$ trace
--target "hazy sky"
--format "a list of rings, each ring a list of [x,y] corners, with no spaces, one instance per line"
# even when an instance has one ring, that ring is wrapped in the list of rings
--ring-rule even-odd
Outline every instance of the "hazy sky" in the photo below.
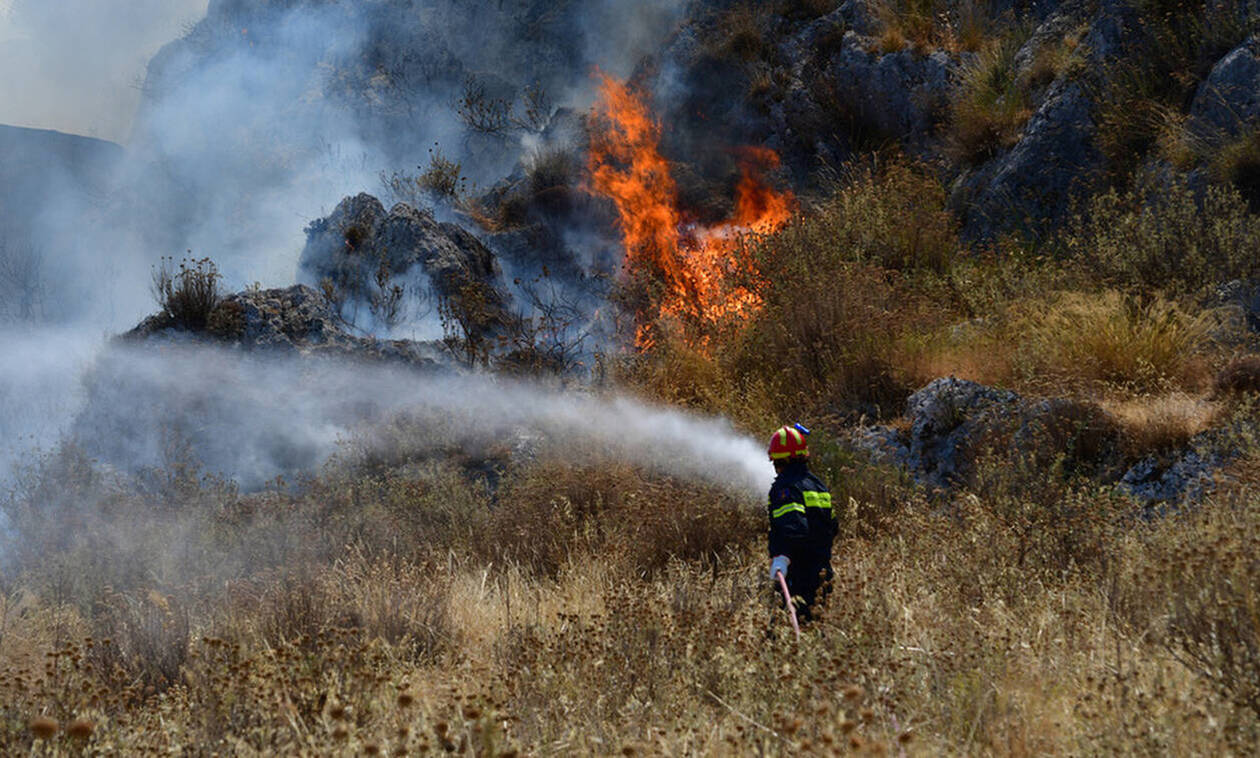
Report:
[[[181,35],[186,27],[203,17],[209,0],[0,0],[0,124],[46,128],[126,142],[140,96],[138,87],[149,59],[163,44]]]

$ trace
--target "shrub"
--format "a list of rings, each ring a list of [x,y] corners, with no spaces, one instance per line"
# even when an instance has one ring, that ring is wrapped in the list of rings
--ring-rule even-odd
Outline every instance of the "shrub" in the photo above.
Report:
[[[1221,146],[1211,162],[1211,169],[1216,178],[1233,186],[1247,202],[1250,210],[1254,213],[1260,210],[1260,129]]]
[[[879,171],[863,172],[811,215],[792,222],[773,236],[750,242],[757,270],[765,274],[750,284],[765,304],[741,333],[719,337],[727,346],[718,350],[723,368],[738,377],[756,377],[777,411],[798,413],[810,408],[836,413],[882,414],[899,407],[909,389],[897,368],[903,338],[942,317],[940,275],[948,269],[957,245],[954,218],[944,209],[944,192],[938,183],[899,163]]]
[[[1212,285],[1238,278],[1248,278],[1260,272],[1260,258],[1253,253],[1260,245],[1260,217],[1251,214],[1244,199],[1233,188],[1213,186],[1196,193],[1182,179],[1147,175],[1132,190],[1104,192],[1091,200],[1082,212],[1077,214],[1058,243],[1062,253],[1084,265],[1093,275],[1115,286],[1176,295],[1189,294],[1199,295]]]
[[[873,5],[881,27],[877,45],[882,52],[894,52],[908,45],[922,51],[942,48],[952,51],[975,51],[980,49],[985,39],[994,35],[994,22],[987,4],[978,0],[962,0],[958,2],[943,0],[881,0]]]
[[[97,639],[111,640],[111,644],[94,647],[91,656],[93,663],[108,676],[117,676],[116,686],[138,681],[142,687],[162,691],[180,682],[180,671],[189,651],[190,633],[189,613],[175,601],[154,590],[126,594],[109,592],[98,598],[99,612],[94,621],[94,633]]]
[[[734,6],[720,15],[715,21],[708,46],[711,55],[719,60],[734,59],[747,62],[764,58],[773,48],[766,38],[773,9],[763,3],[745,2]]]
[[[1113,291],[1095,295],[1068,293],[1031,311],[1019,328],[1026,331],[1020,351],[1027,366],[1046,375],[1090,382],[1099,382],[1140,390],[1156,390],[1171,382],[1194,386],[1202,381],[1204,367],[1195,352],[1204,346],[1213,322],[1211,313],[1191,315],[1172,302],[1157,299],[1146,302]]]
[[[163,258],[161,264],[153,271],[152,292],[158,305],[177,326],[194,331],[205,330],[210,316],[220,301],[219,282],[221,278],[214,263],[208,258],[181,261],[178,270],[174,270],[172,258]]]
[[[859,171],[853,181],[842,188],[807,220],[788,227],[767,245],[767,253],[778,247],[789,247],[804,255],[810,247],[817,250],[820,269],[828,262],[865,262],[898,272],[944,274],[949,270],[959,246],[956,218],[946,209],[946,192],[938,180],[898,161],[878,170]],[[778,278],[783,259],[768,268]],[[788,268],[788,275],[805,272]]]
[[[526,171],[531,192],[538,193],[557,188],[565,188],[573,186],[581,172],[581,164],[577,157],[571,150],[564,147],[551,147],[537,149],[527,159]]]
[[[661,477],[654,477],[617,463],[578,467],[551,460],[515,476],[506,485],[480,547],[485,556],[519,565],[538,575],[554,576],[571,563],[597,554],[604,566],[642,576],[662,571],[670,560],[716,560],[729,548],[739,546],[759,531],[759,515],[727,494]]]
[[[887,272],[866,264],[843,262],[819,268],[830,275],[811,278],[783,276],[767,289],[765,311],[754,320],[738,347],[737,362],[740,372],[762,377],[779,413],[802,413],[809,409],[841,413],[863,413],[879,416],[897,413],[911,388],[904,384],[895,368],[901,334],[930,318],[931,306],[924,302],[917,310],[911,302],[917,297],[899,286]],[[785,257],[806,256],[805,250],[780,241],[769,259],[788,267]]]

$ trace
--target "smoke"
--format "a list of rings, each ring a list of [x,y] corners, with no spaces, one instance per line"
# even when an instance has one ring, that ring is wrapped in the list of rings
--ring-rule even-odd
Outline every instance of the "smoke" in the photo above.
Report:
[[[457,449],[466,455],[493,449],[509,449],[526,458],[540,447],[574,462],[622,461],[688,479],[700,479],[752,498],[766,489],[773,474],[759,443],[734,431],[728,422],[614,396],[546,386],[482,374],[464,375],[323,359],[281,358],[206,347],[173,346],[157,351],[140,347],[116,347],[96,362],[87,385],[87,410],[75,421],[74,436],[88,452],[131,473],[164,467],[189,456],[211,473],[234,479],[247,488],[256,488],[277,477],[315,470],[332,456],[353,446],[362,454],[405,461],[409,456],[439,456]]]
[[[116,141],[126,140],[141,97],[140,85],[147,60],[186,25],[204,15],[208,0],[59,0],[50,3],[37,0],[0,0],[0,72],[0,123],[53,129]]]
[[[127,155],[105,187],[49,189],[30,235],[49,266],[46,285],[56,305],[47,310],[63,323],[81,321],[124,330],[151,309],[147,295],[148,272],[161,256],[213,258],[232,290],[248,285],[285,286],[294,281],[305,223],[330,211],[341,198],[364,190],[382,195],[381,176],[396,171],[418,173],[434,146],[458,165],[473,191],[485,191],[513,171],[537,140],[548,112],[566,106],[582,109],[590,102],[593,69],[625,76],[661,44],[682,15],[684,0],[544,2],[540,0],[412,0],[404,2],[324,2],[293,0],[261,4],[230,0],[127,3],[87,0],[43,4],[17,0],[6,17],[5,70],[21,72],[1,86],[15,89],[1,120],[69,128],[98,121],[115,125],[96,132],[127,140]],[[155,54],[141,77],[136,59],[202,7],[206,15]],[[524,101],[531,90],[542,97],[542,121],[529,124]],[[471,123],[502,120],[489,134]],[[137,97],[142,97],[132,130],[126,129]],[[117,96],[119,78],[137,86]],[[471,90],[482,98],[470,106],[466,101]],[[65,118],[39,117],[40,112],[67,114]]]
[[[592,95],[592,70],[625,76],[661,45],[684,12],[685,0],[550,2],[539,0],[415,0],[400,2],[189,0],[18,2],[0,20],[0,61],[9,75],[0,86],[0,120],[80,130],[126,140],[126,153],[99,187],[52,185],[28,232],[52,326],[0,325],[0,431],[11,448],[0,452],[0,468],[31,444],[49,445],[68,429],[108,461],[127,471],[165,464],[182,444],[210,469],[255,487],[280,473],[313,469],[371,424],[404,414],[423,427],[481,442],[525,433],[570,442],[575,458],[600,452],[670,473],[702,477],[747,493],[760,492],[770,475],[758,446],[722,422],[599,395],[565,392],[488,377],[422,376],[383,368],[259,358],[214,349],[103,349],[102,333],[121,332],[155,309],[149,291],[150,272],[161,256],[208,256],[217,263],[229,290],[251,285],[286,286],[294,281],[306,223],[329,213],[341,198],[365,190],[381,194],[381,172],[415,171],[435,144],[484,190],[511,172],[538,138],[537,127],[510,126],[492,135],[473,129],[459,106],[471,83],[492,102],[501,97],[518,121],[527,88],[542,88],[550,108],[585,108]],[[184,33],[157,52],[140,78],[136,62],[179,27]],[[580,271],[607,253],[576,248],[573,263]],[[528,279],[528,259],[516,256],[514,274]],[[569,244],[583,249],[586,232],[576,230]],[[118,86],[142,83],[120,97]],[[199,23],[179,26],[205,9]]]

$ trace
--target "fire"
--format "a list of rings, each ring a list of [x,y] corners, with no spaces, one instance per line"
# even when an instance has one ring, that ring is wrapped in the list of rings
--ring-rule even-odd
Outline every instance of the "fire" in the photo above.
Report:
[[[600,75],[600,96],[594,108],[595,123],[589,156],[592,190],[614,201],[624,244],[627,270],[646,270],[658,276],[665,286],[659,305],[659,315],[677,319],[685,324],[709,327],[747,318],[763,306],[760,296],[740,281],[753,282],[759,277],[742,244],[746,236],[771,234],[789,220],[796,206],[791,192],[778,193],[760,179],[764,172],[778,167],[779,159],[773,151],[758,147],[740,150],[742,177],[737,186],[733,216],[721,224],[706,226],[690,222],[679,209],[677,188],[668,162],[659,152],[660,127],[641,98],[622,82]],[[646,349],[654,343],[650,322],[654,314],[641,314],[636,346]]]

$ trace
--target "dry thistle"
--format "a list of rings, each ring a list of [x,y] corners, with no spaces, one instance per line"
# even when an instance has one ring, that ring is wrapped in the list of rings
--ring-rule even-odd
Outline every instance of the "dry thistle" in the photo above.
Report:
[[[94,728],[94,724],[90,721],[85,719],[77,719],[69,723],[66,729],[66,733],[74,739],[85,740],[90,737]]]
[[[47,717],[36,717],[29,723],[29,728],[36,738],[43,739],[50,739],[56,734],[59,728],[59,724],[57,720]]]

